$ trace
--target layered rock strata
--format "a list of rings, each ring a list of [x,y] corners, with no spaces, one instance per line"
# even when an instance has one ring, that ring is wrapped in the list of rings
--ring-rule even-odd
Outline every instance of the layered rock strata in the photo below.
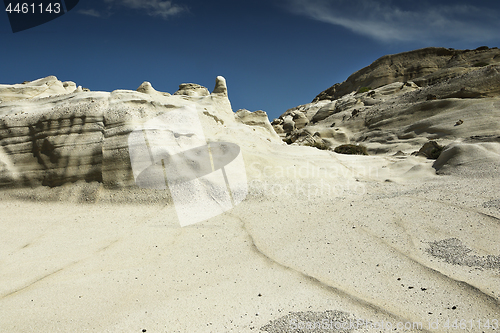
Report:
[[[60,82],[54,76],[24,84],[0,87],[0,186],[56,186],[80,180],[101,182],[110,187],[122,187],[134,185],[127,138],[132,131],[145,122],[163,113],[189,106],[197,110],[207,138],[213,141],[238,141],[233,133],[259,128],[260,137],[276,142],[280,141],[271,126],[265,113],[261,112],[254,115],[248,111],[243,118],[241,113],[234,115],[228,98],[225,79],[218,76],[214,91],[210,94],[206,88],[195,84],[182,84],[174,95],[156,91],[149,82],[144,82],[136,91],[118,90],[111,92],[87,92],[73,84]],[[248,119],[258,119],[257,123]]]
[[[490,48],[482,46],[474,50],[458,50],[433,47],[416,50],[393,55],[387,55],[380,58],[368,66],[352,74],[346,81],[336,84],[322,92],[312,102],[324,100],[334,100],[352,92],[367,89],[372,89],[396,82],[403,82],[412,81],[422,87],[445,81],[481,67],[500,63],[500,50],[496,48]]]
[[[432,48],[381,58],[366,68],[354,74],[332,96],[316,98],[314,102],[290,109],[272,122],[277,133],[289,144],[306,145],[333,150],[336,146],[347,143],[366,145],[370,154],[395,153],[399,151],[407,154],[419,150],[428,140],[438,140],[440,145],[447,145],[455,141],[483,142],[499,142],[500,123],[500,51],[496,49],[481,48],[473,51],[461,51]],[[436,70],[426,76],[423,69],[414,75],[400,76],[389,75],[383,78],[378,74],[386,72],[390,73],[393,67],[399,69],[398,73],[410,73],[409,66],[417,67],[424,63],[438,63],[437,59],[441,59],[438,65],[427,66]],[[377,88],[359,91],[360,85],[371,85]],[[396,82],[391,81],[405,80],[413,76],[419,76],[414,81]],[[480,61],[492,63],[488,65],[476,66],[472,64]]]

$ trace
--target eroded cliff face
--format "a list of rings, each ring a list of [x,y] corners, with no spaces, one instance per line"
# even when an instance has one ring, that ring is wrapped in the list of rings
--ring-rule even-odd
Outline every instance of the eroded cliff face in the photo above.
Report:
[[[12,184],[33,185],[38,183],[51,186],[59,185],[65,182],[80,179],[91,181],[102,181],[103,144],[105,132],[104,117],[108,96],[104,93],[94,93],[79,96],[68,94],[39,99],[28,99],[20,101],[5,102],[0,105],[2,116],[0,120],[0,141],[3,158],[2,159],[3,168],[1,181],[3,185]]]
[[[246,115],[246,119],[258,117],[260,122],[256,132],[249,125],[245,125],[232,111],[224,78],[218,77],[212,94],[206,88],[192,84],[182,84],[174,95],[157,91],[146,81],[136,91],[118,90],[111,92],[92,92],[68,83],[64,84],[53,77],[9,86],[4,84],[0,88],[0,186],[56,186],[80,180],[99,182],[111,187],[125,187],[134,185],[134,177],[131,165],[128,142],[129,134],[148,120],[168,112],[185,108],[196,110],[207,140],[216,141],[243,142],[242,133],[248,132],[251,141],[267,140],[279,143],[280,139],[274,132],[265,114]]]
[[[481,47],[474,50],[457,50],[431,47],[393,55],[387,55],[380,58],[368,66],[352,74],[346,81],[336,84],[322,92],[312,102],[324,100],[334,100],[354,91],[358,91],[362,88],[374,89],[391,83],[412,81],[420,87],[431,85],[456,77],[483,66],[500,64],[500,50],[496,48]]]

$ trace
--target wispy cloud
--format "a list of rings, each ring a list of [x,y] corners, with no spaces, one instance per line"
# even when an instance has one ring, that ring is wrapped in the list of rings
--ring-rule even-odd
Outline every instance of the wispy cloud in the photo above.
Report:
[[[486,41],[498,38],[498,33],[500,29],[500,20],[498,20],[498,10],[482,8],[471,5],[443,5],[418,2],[418,6],[410,9],[399,6],[400,2],[391,0],[360,0],[356,1],[334,0],[286,0],[292,12],[320,21],[344,27],[358,34],[370,37],[383,42],[414,41],[434,42],[441,41]]]
[[[147,14],[151,16],[158,16],[164,19],[166,19],[179,14],[188,10],[185,7],[175,4],[171,1],[153,0],[105,0],[105,2],[111,5],[119,5],[133,9],[142,10],[146,11]]]
[[[78,10],[78,13],[85,15],[96,17],[100,17],[102,15],[96,10],[92,9],[88,9],[86,10]]]

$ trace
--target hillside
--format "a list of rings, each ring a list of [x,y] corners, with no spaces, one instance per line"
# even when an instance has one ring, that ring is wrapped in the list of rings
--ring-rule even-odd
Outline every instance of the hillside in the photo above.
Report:
[[[368,66],[354,73],[345,81],[334,85],[317,95],[313,102],[329,99],[333,100],[364,87],[377,88],[391,83],[412,81],[421,87],[438,83],[487,65],[500,64],[500,50],[496,48],[480,47],[474,50],[458,50],[443,48],[431,47],[392,55],[387,55],[378,59]]]
[[[353,74],[344,83],[334,86],[336,91],[329,95],[324,92],[311,103],[292,108],[271,123],[287,144],[312,146],[327,150],[333,150],[340,145],[349,144],[365,146],[369,154],[398,154],[403,156],[417,153],[424,144],[433,141],[443,147],[451,148],[461,144],[482,144],[500,142],[500,50],[483,48],[472,51],[465,51],[430,48],[380,58],[369,66]],[[487,156],[494,165],[498,164],[495,156],[478,148],[477,154]],[[436,163],[437,168],[441,168],[442,163]],[[364,85],[372,88],[360,89]]]

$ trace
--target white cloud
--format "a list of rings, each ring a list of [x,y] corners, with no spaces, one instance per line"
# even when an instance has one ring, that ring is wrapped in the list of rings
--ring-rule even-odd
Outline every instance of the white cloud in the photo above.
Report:
[[[78,10],[79,13],[85,15],[96,17],[100,17],[102,15],[99,12],[93,9],[88,9],[86,10]]]
[[[165,19],[183,12],[186,11],[186,8],[179,5],[175,4],[171,1],[153,0],[105,0],[106,3],[115,4],[121,5],[133,9],[142,10],[146,11],[148,15],[153,16],[159,16]]]
[[[383,42],[404,41],[413,41],[436,42],[449,40],[458,41],[484,41],[497,39],[500,28],[498,17],[498,11],[491,9],[483,9],[470,5],[441,5],[418,2],[417,9],[403,9],[398,6],[398,2],[390,0],[361,0],[355,1],[333,0],[287,0],[290,11],[320,21],[344,27],[358,34],[364,35]]]

